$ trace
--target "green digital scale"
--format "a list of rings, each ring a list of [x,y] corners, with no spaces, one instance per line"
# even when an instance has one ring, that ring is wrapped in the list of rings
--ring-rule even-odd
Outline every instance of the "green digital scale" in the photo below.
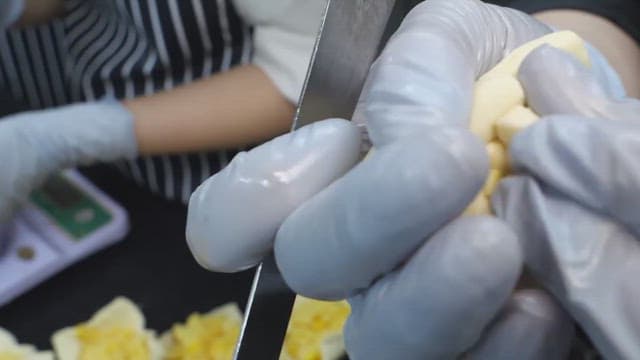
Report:
[[[0,306],[4,305],[72,264],[98,251],[123,239],[129,229],[128,217],[124,209],[76,171],[68,170],[52,177],[39,189],[32,194],[28,203],[16,218],[7,245],[0,254]]]

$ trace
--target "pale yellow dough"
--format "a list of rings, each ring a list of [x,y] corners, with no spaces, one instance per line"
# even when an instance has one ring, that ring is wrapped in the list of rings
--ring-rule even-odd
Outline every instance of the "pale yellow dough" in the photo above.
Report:
[[[504,174],[509,171],[509,161],[507,151],[505,146],[501,143],[497,141],[493,141],[486,145],[486,149],[489,156],[491,169],[501,170]]]
[[[489,199],[502,178],[510,173],[507,150],[514,136],[522,130],[536,122],[540,118],[527,105],[524,91],[517,78],[518,71],[525,58],[534,50],[544,44],[566,51],[587,66],[591,66],[587,49],[583,40],[573,32],[563,31],[550,34],[530,42],[514,50],[491,70],[477,80],[475,87],[474,100],[469,126],[471,131],[485,142],[491,166],[486,182],[482,190],[465,211],[464,215],[486,215],[492,213]]]
[[[485,194],[480,192],[472,202],[467,208],[464,213],[464,216],[474,216],[485,215],[491,213],[491,209],[490,202],[487,196],[483,195]]]
[[[506,75],[495,75],[497,76],[483,77],[476,84],[474,95],[474,102],[471,115],[470,128],[472,132],[481,138],[484,142],[489,143],[495,138],[495,120],[503,116],[507,113],[515,106],[519,105],[523,106],[525,102],[524,90],[515,77]]]
[[[496,133],[499,140],[508,147],[511,143],[511,141],[515,135],[534,123],[539,119],[539,116],[530,109],[523,106],[516,106],[510,110],[507,114],[502,117],[495,123]]]

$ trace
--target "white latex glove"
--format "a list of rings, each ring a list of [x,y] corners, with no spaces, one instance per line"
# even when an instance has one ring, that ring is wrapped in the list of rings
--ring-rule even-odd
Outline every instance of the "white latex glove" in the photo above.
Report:
[[[511,294],[520,274],[522,255],[516,237],[500,220],[488,217],[457,219],[481,188],[489,170],[484,145],[467,130],[475,80],[516,47],[546,33],[550,29],[521,13],[471,0],[429,0],[413,10],[373,67],[355,116],[366,124],[375,152],[366,160],[354,166],[359,159],[360,137],[355,125],[342,120],[326,120],[282,137],[235,158],[230,166],[203,184],[190,199],[186,240],[199,263],[211,270],[233,272],[253,267],[274,247],[279,267],[290,287],[304,295],[324,299],[350,299],[353,311],[346,328],[346,346],[352,359],[443,359],[461,357],[496,359],[560,359],[566,354],[573,331],[570,321],[548,296],[538,290]]]
[[[560,51],[545,47],[531,54],[521,68],[520,79],[526,90],[530,105],[537,113],[548,116],[516,137],[511,148],[513,164],[519,171],[533,175],[537,180],[522,176],[504,181],[494,198],[495,211],[513,226],[523,243],[527,267],[564,305],[607,359],[637,359],[640,355],[640,285],[637,280],[640,266],[640,101],[622,97],[601,84],[590,71]]]
[[[72,105],[56,109],[21,113],[0,119],[0,162],[2,169],[0,176],[0,225],[9,223],[15,210],[39,184],[54,172],[71,166],[84,165],[99,161],[110,161],[123,158],[133,158],[137,152],[137,145],[134,132],[132,115],[117,102],[102,102],[93,104]]]
[[[0,31],[4,31],[8,27],[18,20],[20,16],[24,10],[24,0],[0,0]]]

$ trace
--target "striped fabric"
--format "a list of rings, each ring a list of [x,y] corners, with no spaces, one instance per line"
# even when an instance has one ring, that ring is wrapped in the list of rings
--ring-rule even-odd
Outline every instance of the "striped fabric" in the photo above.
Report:
[[[43,26],[4,33],[0,43],[0,86],[10,92],[14,98],[22,100],[32,109],[41,109],[75,102],[96,100],[106,96],[122,99],[153,94],[230,68],[235,65],[249,63],[251,54],[251,30],[236,13],[230,0],[68,0],[65,18]],[[114,164],[122,171],[138,183],[170,199],[176,199],[186,202],[194,189],[203,181],[228,163],[236,151],[222,151],[213,153],[204,153],[140,158],[136,161]]]

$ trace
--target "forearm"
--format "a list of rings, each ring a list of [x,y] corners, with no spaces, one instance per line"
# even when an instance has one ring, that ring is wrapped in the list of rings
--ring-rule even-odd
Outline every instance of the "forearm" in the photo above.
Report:
[[[149,155],[232,148],[260,142],[285,132],[290,128],[294,112],[294,106],[284,98],[269,78],[256,66],[244,66],[165,92],[146,97],[126,101],[125,105],[134,115],[136,136],[140,154]]]
[[[574,10],[553,10],[537,13],[536,17],[542,21],[557,28],[573,30],[599,49],[607,58],[620,75],[629,95],[635,97],[640,97],[640,48],[633,38],[616,25],[605,18],[586,12]]]
[[[60,16],[64,13],[64,0],[24,0],[24,10],[20,18],[16,24],[18,26],[28,26],[46,22]]]

